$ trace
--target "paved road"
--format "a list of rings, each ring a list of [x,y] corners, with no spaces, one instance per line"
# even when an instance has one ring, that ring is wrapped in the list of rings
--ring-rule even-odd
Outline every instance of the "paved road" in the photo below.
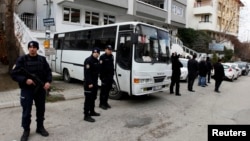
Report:
[[[218,94],[213,92],[214,86],[214,80],[209,86],[204,88],[195,86],[196,93],[188,92],[186,89],[187,83],[181,83],[181,90],[182,96],[178,97],[168,93],[158,93],[149,96],[135,97],[130,97],[123,100],[109,100],[112,107],[110,110],[103,110],[97,107],[96,111],[101,113],[101,116],[96,118],[96,123],[90,123],[83,121],[82,109],[84,98],[80,98],[76,99],[53,103],[47,103],[46,110],[46,116],[45,125],[50,133],[49,137],[45,138],[35,133],[35,107],[33,110],[30,141],[119,141],[179,141],[183,140],[188,141],[207,141],[207,124],[250,124],[249,118],[250,116],[250,101],[249,86],[250,76],[244,76],[233,82],[223,81],[221,89],[222,93]],[[0,123],[0,141],[8,141],[19,140],[23,130],[20,126],[21,110],[20,106],[12,108],[0,109],[0,118],[2,119]],[[68,90],[67,92],[82,94],[82,87],[80,83],[72,84],[66,84],[59,82],[60,86]],[[98,99],[95,104],[98,105]]]

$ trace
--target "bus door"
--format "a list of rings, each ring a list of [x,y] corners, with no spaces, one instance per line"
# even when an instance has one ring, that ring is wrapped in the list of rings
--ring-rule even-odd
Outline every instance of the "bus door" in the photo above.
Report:
[[[120,91],[125,92],[126,92],[129,94],[131,94],[131,76],[132,58],[132,44],[133,46],[131,39],[132,32],[127,32],[125,33],[120,31],[119,36],[117,47],[116,61],[117,61],[115,68],[116,68],[116,75],[118,88],[120,88]]]
[[[54,70],[56,72],[61,74],[62,73],[61,70],[62,72],[61,68],[62,54],[62,48],[63,42],[63,38],[57,38],[59,39],[55,40],[55,47],[54,45],[56,52],[55,57],[55,61],[53,62],[55,62],[54,66],[52,65],[54,68],[51,69]]]

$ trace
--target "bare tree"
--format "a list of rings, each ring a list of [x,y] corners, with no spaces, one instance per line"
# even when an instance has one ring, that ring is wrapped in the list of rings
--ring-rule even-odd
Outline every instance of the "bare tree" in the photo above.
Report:
[[[217,13],[221,13],[219,15],[218,23],[219,25],[219,30],[221,33],[217,39],[218,42],[222,43],[228,41],[228,36],[233,36],[228,34],[228,33],[233,32],[233,31],[229,29],[237,28],[239,27],[234,27],[239,24],[239,17],[238,15],[240,8],[241,5],[235,6],[234,4],[230,4],[229,2],[233,2],[235,1],[222,0],[221,4],[225,4],[227,5],[223,5],[219,4],[219,12]]]
[[[5,0],[6,9],[5,14],[5,32],[6,40],[7,56],[9,63],[9,72],[11,71],[12,67],[15,63],[16,60],[19,55],[19,50],[20,46],[19,43],[16,38],[14,29],[14,14],[15,4],[15,0]]]

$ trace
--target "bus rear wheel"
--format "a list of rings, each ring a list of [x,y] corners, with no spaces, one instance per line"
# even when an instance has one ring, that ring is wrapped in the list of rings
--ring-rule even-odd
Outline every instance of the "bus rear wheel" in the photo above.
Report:
[[[109,93],[109,98],[111,99],[118,100],[122,98],[122,92],[120,91],[119,90],[117,85],[115,81],[114,81],[112,85],[112,87]]]
[[[63,80],[66,82],[70,83],[71,81],[71,79],[68,69],[64,69],[63,74]]]

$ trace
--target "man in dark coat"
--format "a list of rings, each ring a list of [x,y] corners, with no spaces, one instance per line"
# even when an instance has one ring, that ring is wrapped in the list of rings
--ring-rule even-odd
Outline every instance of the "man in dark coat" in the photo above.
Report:
[[[175,84],[176,86],[176,90],[175,92],[176,96],[181,96],[181,94],[179,92],[179,85],[181,72],[180,68],[184,66],[182,64],[179,60],[179,57],[176,53],[171,56],[172,64],[172,74],[170,88],[170,94],[173,94],[174,93],[173,88]]]
[[[215,85],[215,89],[214,91],[218,93],[220,93],[219,88],[225,76],[224,69],[223,65],[221,64],[222,60],[220,58],[218,61],[214,66],[214,73]]]
[[[199,70],[199,80],[198,85],[204,87],[206,86],[206,81],[207,69],[207,65],[205,59],[206,58],[202,58],[200,62],[198,63],[199,67],[198,66]]]
[[[197,58],[196,54],[194,54],[192,60],[191,58],[188,62],[188,66],[187,64],[188,68],[188,90],[192,92],[194,92],[193,87],[194,82],[196,77],[197,77],[198,73],[198,62],[196,60],[196,56]]]

